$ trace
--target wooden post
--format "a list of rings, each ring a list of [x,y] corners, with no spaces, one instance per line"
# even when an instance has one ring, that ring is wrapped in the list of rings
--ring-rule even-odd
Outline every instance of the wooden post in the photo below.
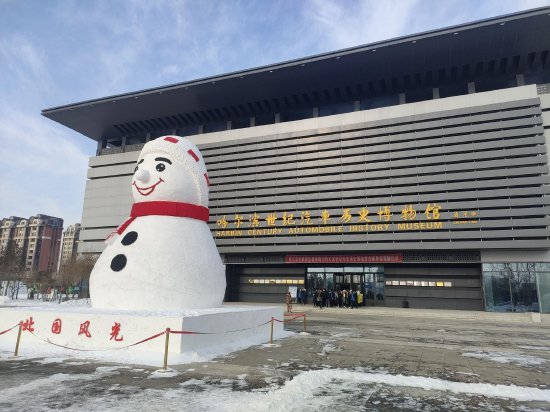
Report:
[[[304,328],[304,332],[307,332],[306,327],[307,322],[306,319],[306,315],[304,312],[303,318],[304,316],[303,324]]]
[[[164,363],[164,370],[168,369],[167,368],[168,352],[169,344],[170,328],[166,328],[165,335],[165,344]]]
[[[22,322],[20,322],[19,325],[18,334],[17,338],[15,351],[14,356],[16,357],[18,356],[20,341],[21,336],[22,332]]]
[[[273,335],[274,323],[274,319],[273,316],[271,320],[270,335],[270,344],[274,343],[273,342]]]

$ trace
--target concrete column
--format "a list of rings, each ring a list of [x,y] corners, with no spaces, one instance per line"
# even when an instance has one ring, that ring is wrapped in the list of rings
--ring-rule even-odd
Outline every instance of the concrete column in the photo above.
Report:
[[[360,105],[360,100],[355,100],[354,103],[354,111],[359,111],[361,110]]]
[[[405,93],[399,93],[399,104],[405,104],[406,102],[406,97]]]
[[[254,127],[255,125],[255,117],[253,116],[251,117],[250,118],[250,127]]]
[[[148,131],[146,134],[146,143],[150,141],[151,135],[150,131],[149,133]]]
[[[275,113],[275,118],[274,123],[280,123],[280,113]]]
[[[519,86],[524,86],[525,84],[524,74],[522,73],[520,74],[516,74],[516,84],[519,88]]]
[[[431,98],[435,99],[439,99],[440,98],[439,89],[440,88],[434,88],[432,89],[433,91],[433,97]]]
[[[314,117],[314,118],[319,116],[319,111],[318,107],[313,107],[312,113],[312,117]]]
[[[227,120],[226,126],[226,130],[231,130],[232,128],[232,122],[230,119],[228,122]]]
[[[475,84],[475,82],[469,82],[468,85],[468,94],[471,94],[476,93]]]
[[[203,126],[202,124],[198,126],[198,134],[200,134],[204,133],[204,124]]]

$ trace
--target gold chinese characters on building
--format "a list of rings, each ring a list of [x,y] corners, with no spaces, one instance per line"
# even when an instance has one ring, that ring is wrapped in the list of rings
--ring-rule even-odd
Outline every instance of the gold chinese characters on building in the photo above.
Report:
[[[411,205],[402,206],[398,209],[389,205],[379,207],[377,211],[364,207],[360,209],[343,208],[341,214],[333,215],[326,209],[321,210],[315,218],[311,211],[286,212],[288,211],[245,214],[225,215],[216,221],[215,237],[262,236],[268,236],[325,233],[344,233],[404,231],[438,230],[448,228],[449,224],[455,225],[478,224],[479,211],[453,211],[443,218],[443,211],[438,203],[429,203],[424,207],[416,209]]]

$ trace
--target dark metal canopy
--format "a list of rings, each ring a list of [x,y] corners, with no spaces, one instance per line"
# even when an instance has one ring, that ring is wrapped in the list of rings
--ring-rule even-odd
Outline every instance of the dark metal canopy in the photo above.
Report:
[[[239,116],[253,116],[263,113],[278,112],[287,108],[345,100],[351,101],[365,97],[432,87],[454,82],[473,81],[480,78],[550,70],[550,6],[466,24],[422,33],[266,66],[155,88],[46,109],[41,114],[94,140],[110,138],[157,129],[171,129],[195,123],[229,120]]]

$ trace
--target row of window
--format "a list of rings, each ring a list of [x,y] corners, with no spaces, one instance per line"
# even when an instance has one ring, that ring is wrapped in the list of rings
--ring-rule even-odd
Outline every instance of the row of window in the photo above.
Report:
[[[253,278],[249,278],[247,283],[254,284],[279,284],[300,285],[304,285],[304,280],[302,279],[273,279]]]
[[[204,121],[194,120],[198,123],[185,126],[179,125],[175,133],[184,136],[251,127],[310,118],[334,115],[351,112],[358,110],[366,110],[434,99],[468,94],[472,91],[481,92],[520,86],[523,82],[518,83],[515,73],[507,76],[487,79],[470,83],[475,86],[471,91],[467,82],[444,84],[435,89],[431,87],[419,90],[410,90],[404,93],[396,93],[383,95],[364,97],[356,101],[339,101],[311,106],[307,105],[277,112],[257,114],[253,116],[244,116],[222,120],[215,120],[198,124]],[[524,74],[524,80],[524,84],[538,84],[550,82],[548,71]],[[126,137],[126,145],[138,145],[146,142],[146,137],[144,133]],[[152,140],[163,135],[172,134],[172,129],[164,130],[150,130],[148,139]],[[115,139],[103,142],[103,148],[122,147],[122,139]],[[123,132],[122,128],[118,129]]]
[[[402,286],[425,287],[452,287],[452,282],[448,281],[429,281],[395,280],[386,280],[386,286]]]

